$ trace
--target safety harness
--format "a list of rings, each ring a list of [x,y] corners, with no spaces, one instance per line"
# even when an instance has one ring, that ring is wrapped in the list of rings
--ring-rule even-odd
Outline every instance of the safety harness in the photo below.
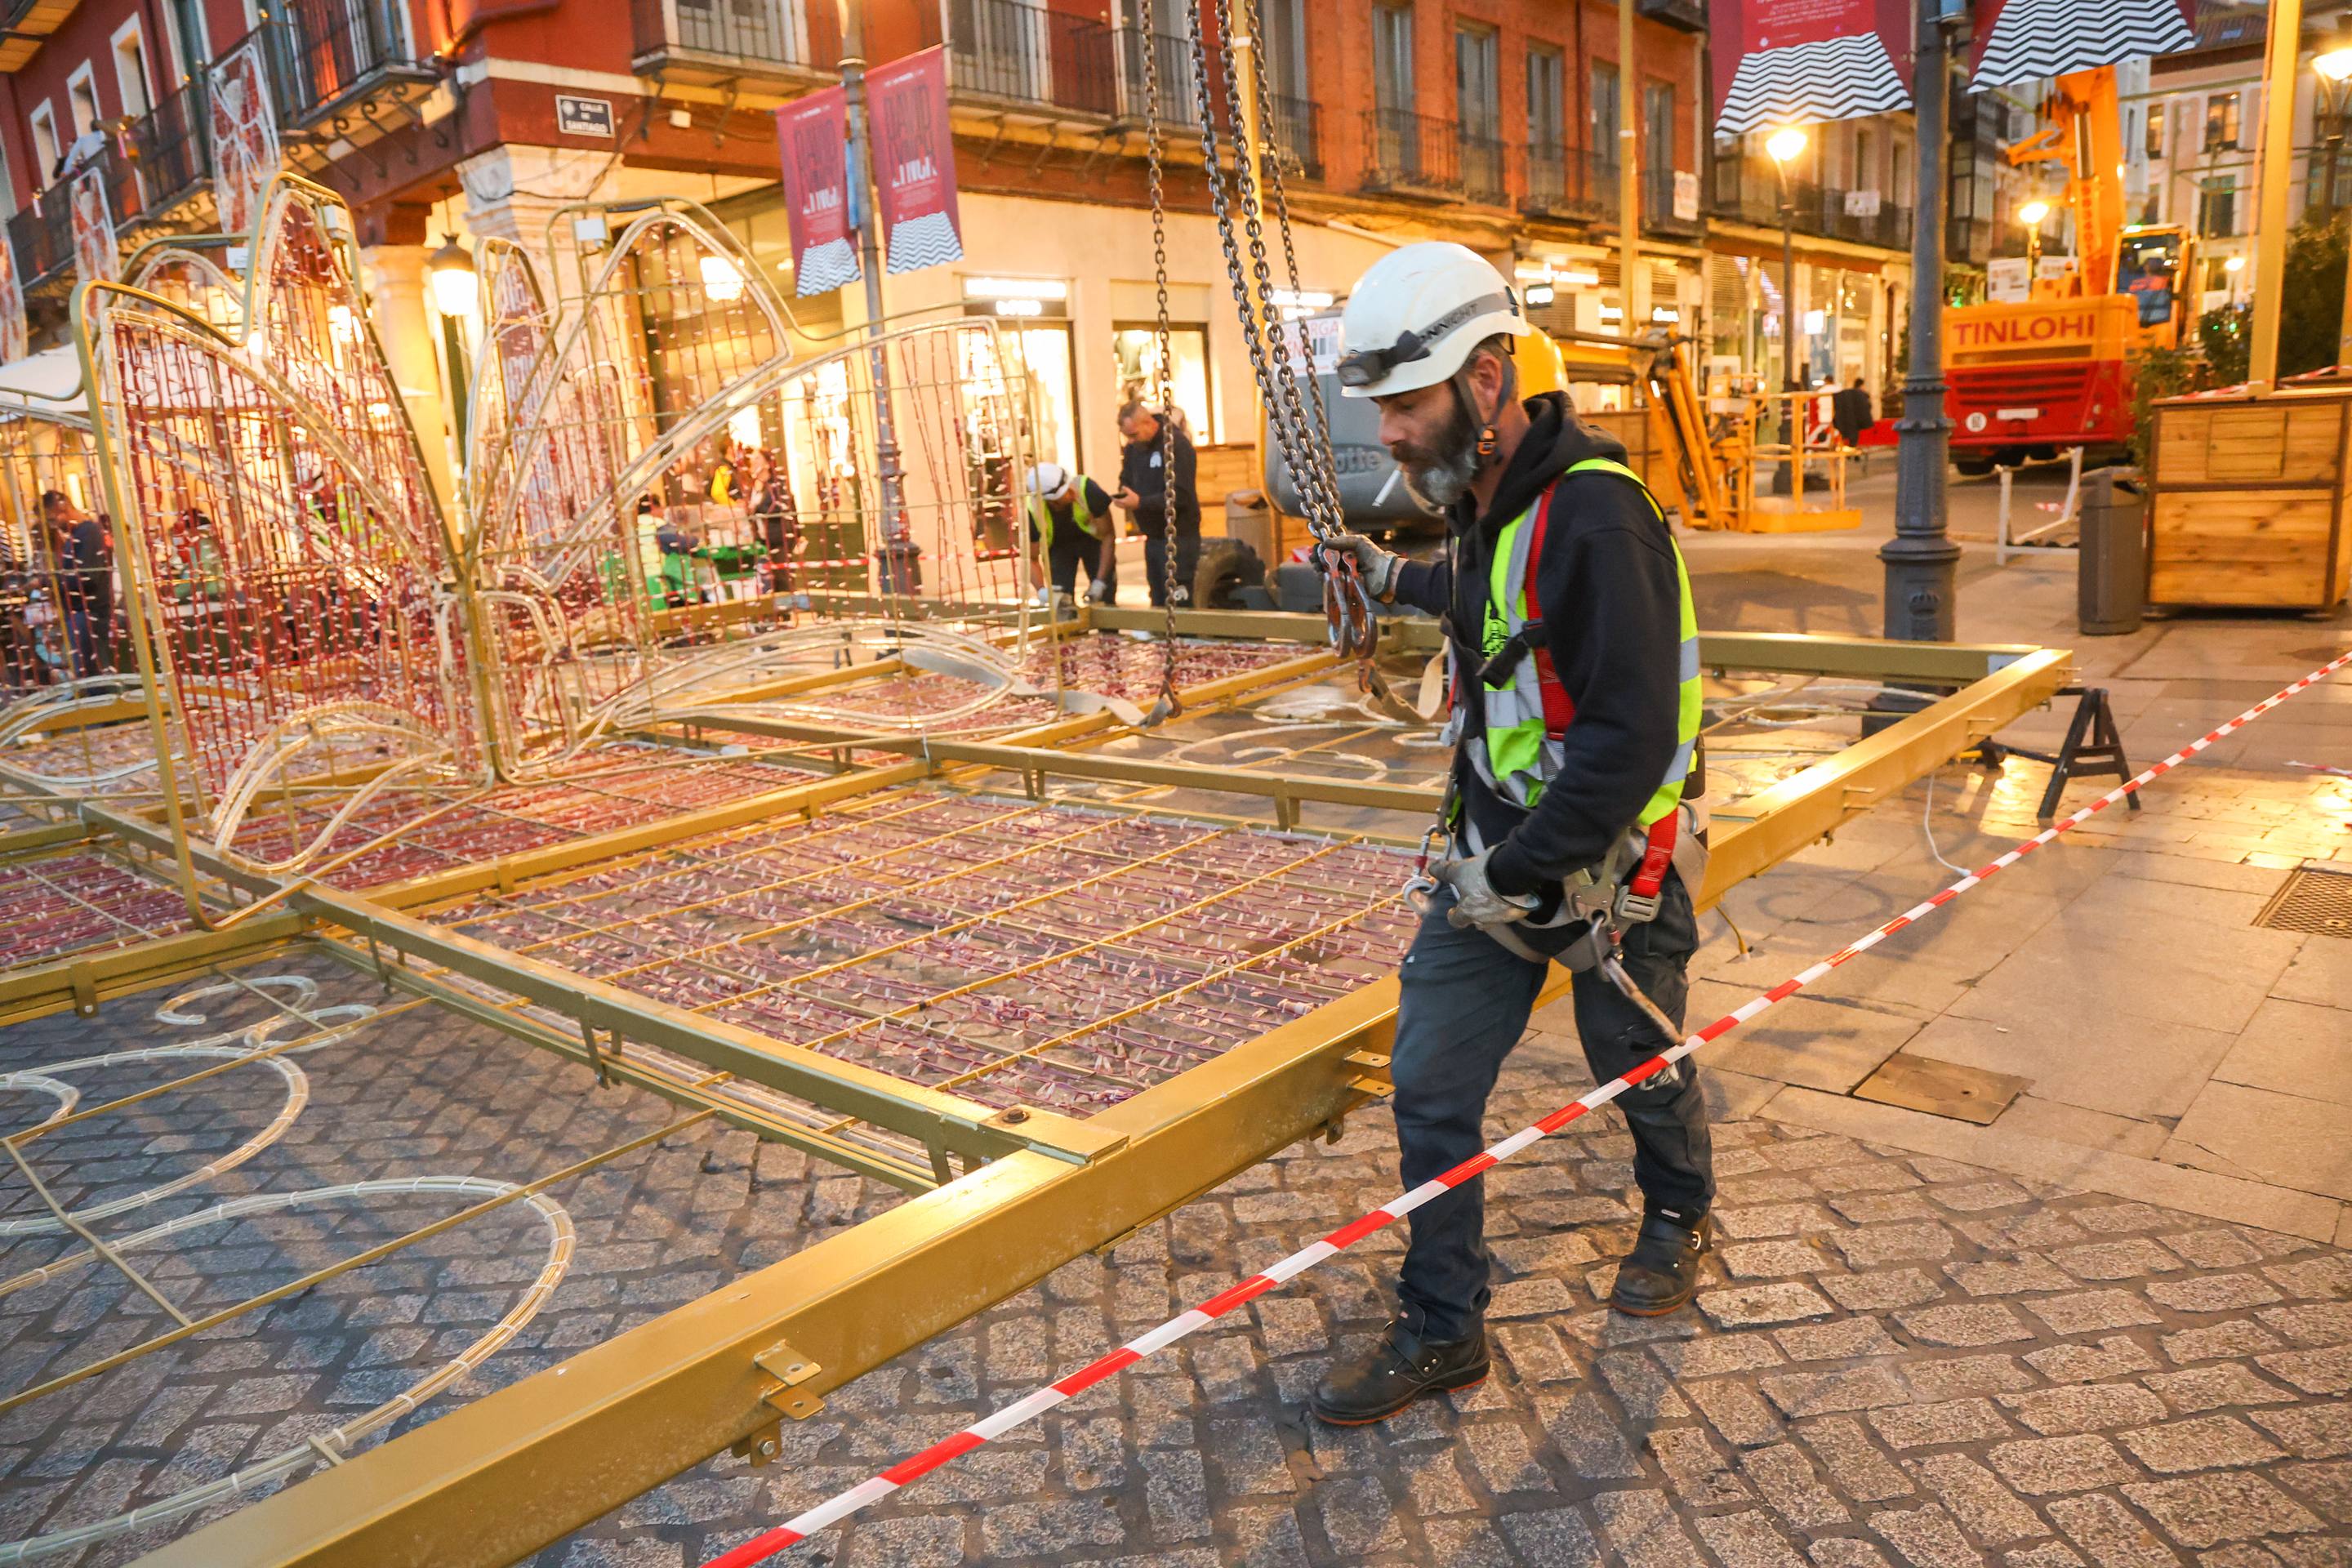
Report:
[[[1589,458],[1565,468],[1538,500],[1497,534],[1478,642],[1483,660],[1471,685],[1455,670],[1446,738],[1461,745],[1479,778],[1503,800],[1530,810],[1566,758],[1562,739],[1575,714],[1574,701],[1554,670],[1537,590],[1538,566],[1560,480],[1583,472],[1607,472],[1633,483],[1664,524],[1663,510],[1637,473],[1611,459]],[[1692,889],[1702,885],[1706,857],[1703,769],[1697,762],[1697,736],[1702,709],[1695,612],[1679,550],[1675,551],[1679,621],[1677,748],[1660,783],[1636,818],[1600,863],[1566,879],[1560,908],[1527,925],[1544,931],[1583,920],[1588,929],[1559,959],[1573,969],[1590,968],[1612,952],[1624,925],[1646,922],[1657,915],[1665,874],[1677,866]],[[1486,849],[1450,784],[1438,824],[1424,842],[1424,867],[1412,886],[1421,893],[1434,890],[1425,868],[1429,845],[1443,836],[1448,858]],[[1522,957],[1544,957],[1497,925],[1488,933]],[[1467,730],[1466,704],[1478,700],[1485,722],[1475,734]]]

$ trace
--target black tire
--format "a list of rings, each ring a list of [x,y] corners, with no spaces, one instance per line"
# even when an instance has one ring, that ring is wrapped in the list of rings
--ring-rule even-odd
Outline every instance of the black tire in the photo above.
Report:
[[[1962,458],[1957,457],[1952,459],[1955,469],[1961,477],[1974,479],[1989,476],[1994,471],[1995,462],[1992,458]]]
[[[1193,581],[1192,607],[1203,610],[1244,608],[1235,596],[1240,588],[1264,585],[1267,570],[1254,548],[1243,540],[1213,537],[1202,539]]]

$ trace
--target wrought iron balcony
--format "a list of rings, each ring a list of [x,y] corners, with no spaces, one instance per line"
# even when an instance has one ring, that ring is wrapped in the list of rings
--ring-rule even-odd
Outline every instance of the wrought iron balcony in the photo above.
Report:
[[[1618,167],[1593,153],[1553,146],[1529,147],[1525,161],[1526,178],[1519,202],[1520,210],[1529,216],[1586,220],[1612,218],[1619,209]]]
[[[1645,231],[1666,236],[1695,237],[1701,231],[1701,220],[1696,214],[1688,217],[1677,216],[1675,208],[1675,169],[1661,167],[1650,167],[1642,170],[1643,179],[1641,220]]]
[[[208,100],[203,78],[192,79],[129,127],[118,144],[119,158],[129,165],[129,185],[137,199],[115,214],[119,226],[126,221],[163,223],[200,192],[212,174]]]
[[[1912,209],[1882,200],[1874,213],[1847,212],[1847,193],[1840,188],[1826,188],[1811,181],[1792,179],[1786,184],[1790,226],[1798,233],[1898,249],[1909,245],[1912,229]],[[1718,217],[1769,228],[1782,226],[1781,188],[1776,172],[1769,165],[1725,158],[1717,162],[1709,208]]]
[[[1265,132],[1286,172],[1312,180],[1321,180],[1324,170],[1319,107],[1311,100],[1276,95],[1271,98],[1272,116]]]
[[[99,153],[43,192],[8,222],[8,234],[21,283],[29,292],[48,284],[70,284],[75,261],[70,221],[70,186],[80,175],[96,169],[105,188],[110,218],[119,240],[131,240],[135,231],[173,224],[205,187],[211,173],[207,106],[202,79],[192,81],[105,142]]]
[[[1191,37],[1165,33],[1152,34],[1148,41],[1139,29],[1131,26],[1119,28],[1118,38],[1123,116],[1140,123],[1150,110],[1147,68],[1156,70],[1159,89],[1159,114],[1163,124],[1197,131],[1201,120]],[[1222,52],[1213,47],[1204,47],[1202,57],[1211,77],[1213,108],[1224,102]]]
[[[263,31],[280,114],[289,126],[303,129],[355,111],[363,113],[381,99],[406,103],[423,98],[439,79],[440,72],[410,37],[406,5],[397,0],[283,0]]]
[[[633,67],[639,74],[659,72],[665,79],[717,82],[766,77],[794,83],[831,77],[840,53],[835,16],[831,5],[799,5],[792,0],[631,0],[635,34]]]
[[[1113,31],[1099,21],[1046,10],[1014,0],[950,0],[951,83],[959,95],[1066,110],[1076,114],[1109,119],[1120,112],[1119,86]],[[1177,76],[1163,90],[1190,96],[1189,74]],[[1163,113],[1172,112],[1164,95]]]
[[[1361,187],[1369,192],[1440,199],[1456,198],[1461,193],[1458,132],[1454,122],[1402,110],[1375,109],[1364,112],[1365,152]]]
[[[1486,205],[1505,205],[1508,198],[1508,185],[1506,174],[1507,143],[1498,136],[1465,128],[1458,132],[1456,142],[1462,195],[1468,201]]]
[[[1685,32],[1703,34],[1707,30],[1706,10],[1701,0],[1639,0],[1638,14]]]

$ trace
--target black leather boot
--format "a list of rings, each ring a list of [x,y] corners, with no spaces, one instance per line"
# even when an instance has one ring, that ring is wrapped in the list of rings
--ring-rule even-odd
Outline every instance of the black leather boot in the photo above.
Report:
[[[1368,1353],[1351,1362],[1333,1364],[1309,1401],[1309,1408],[1318,1419],[1332,1426],[1367,1425],[1395,1414],[1423,1396],[1471,1387],[1485,1380],[1489,1371],[1488,1347],[1482,1322],[1463,1339],[1448,1342],[1428,1340],[1401,1318],[1392,1322]]]
[[[1632,1315],[1654,1316],[1672,1312],[1690,1300],[1698,1279],[1700,1261],[1711,1240],[1711,1216],[1705,1211],[1684,1212],[1654,1204],[1648,1205],[1633,1248],[1620,1265],[1610,1304],[1617,1310]]]

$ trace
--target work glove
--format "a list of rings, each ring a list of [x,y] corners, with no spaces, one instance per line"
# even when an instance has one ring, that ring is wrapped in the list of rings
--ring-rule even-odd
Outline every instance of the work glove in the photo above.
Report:
[[[1318,546],[1328,564],[1335,565],[1341,560],[1352,561],[1366,591],[1380,603],[1392,603],[1402,557],[1381,548],[1370,538],[1355,533],[1340,533],[1321,540]]]
[[[1434,868],[1434,874],[1454,890],[1455,901],[1448,912],[1448,921],[1455,929],[1485,928],[1518,922],[1535,911],[1538,900],[1534,896],[1516,897],[1501,893],[1489,882],[1487,870],[1491,851]]]

